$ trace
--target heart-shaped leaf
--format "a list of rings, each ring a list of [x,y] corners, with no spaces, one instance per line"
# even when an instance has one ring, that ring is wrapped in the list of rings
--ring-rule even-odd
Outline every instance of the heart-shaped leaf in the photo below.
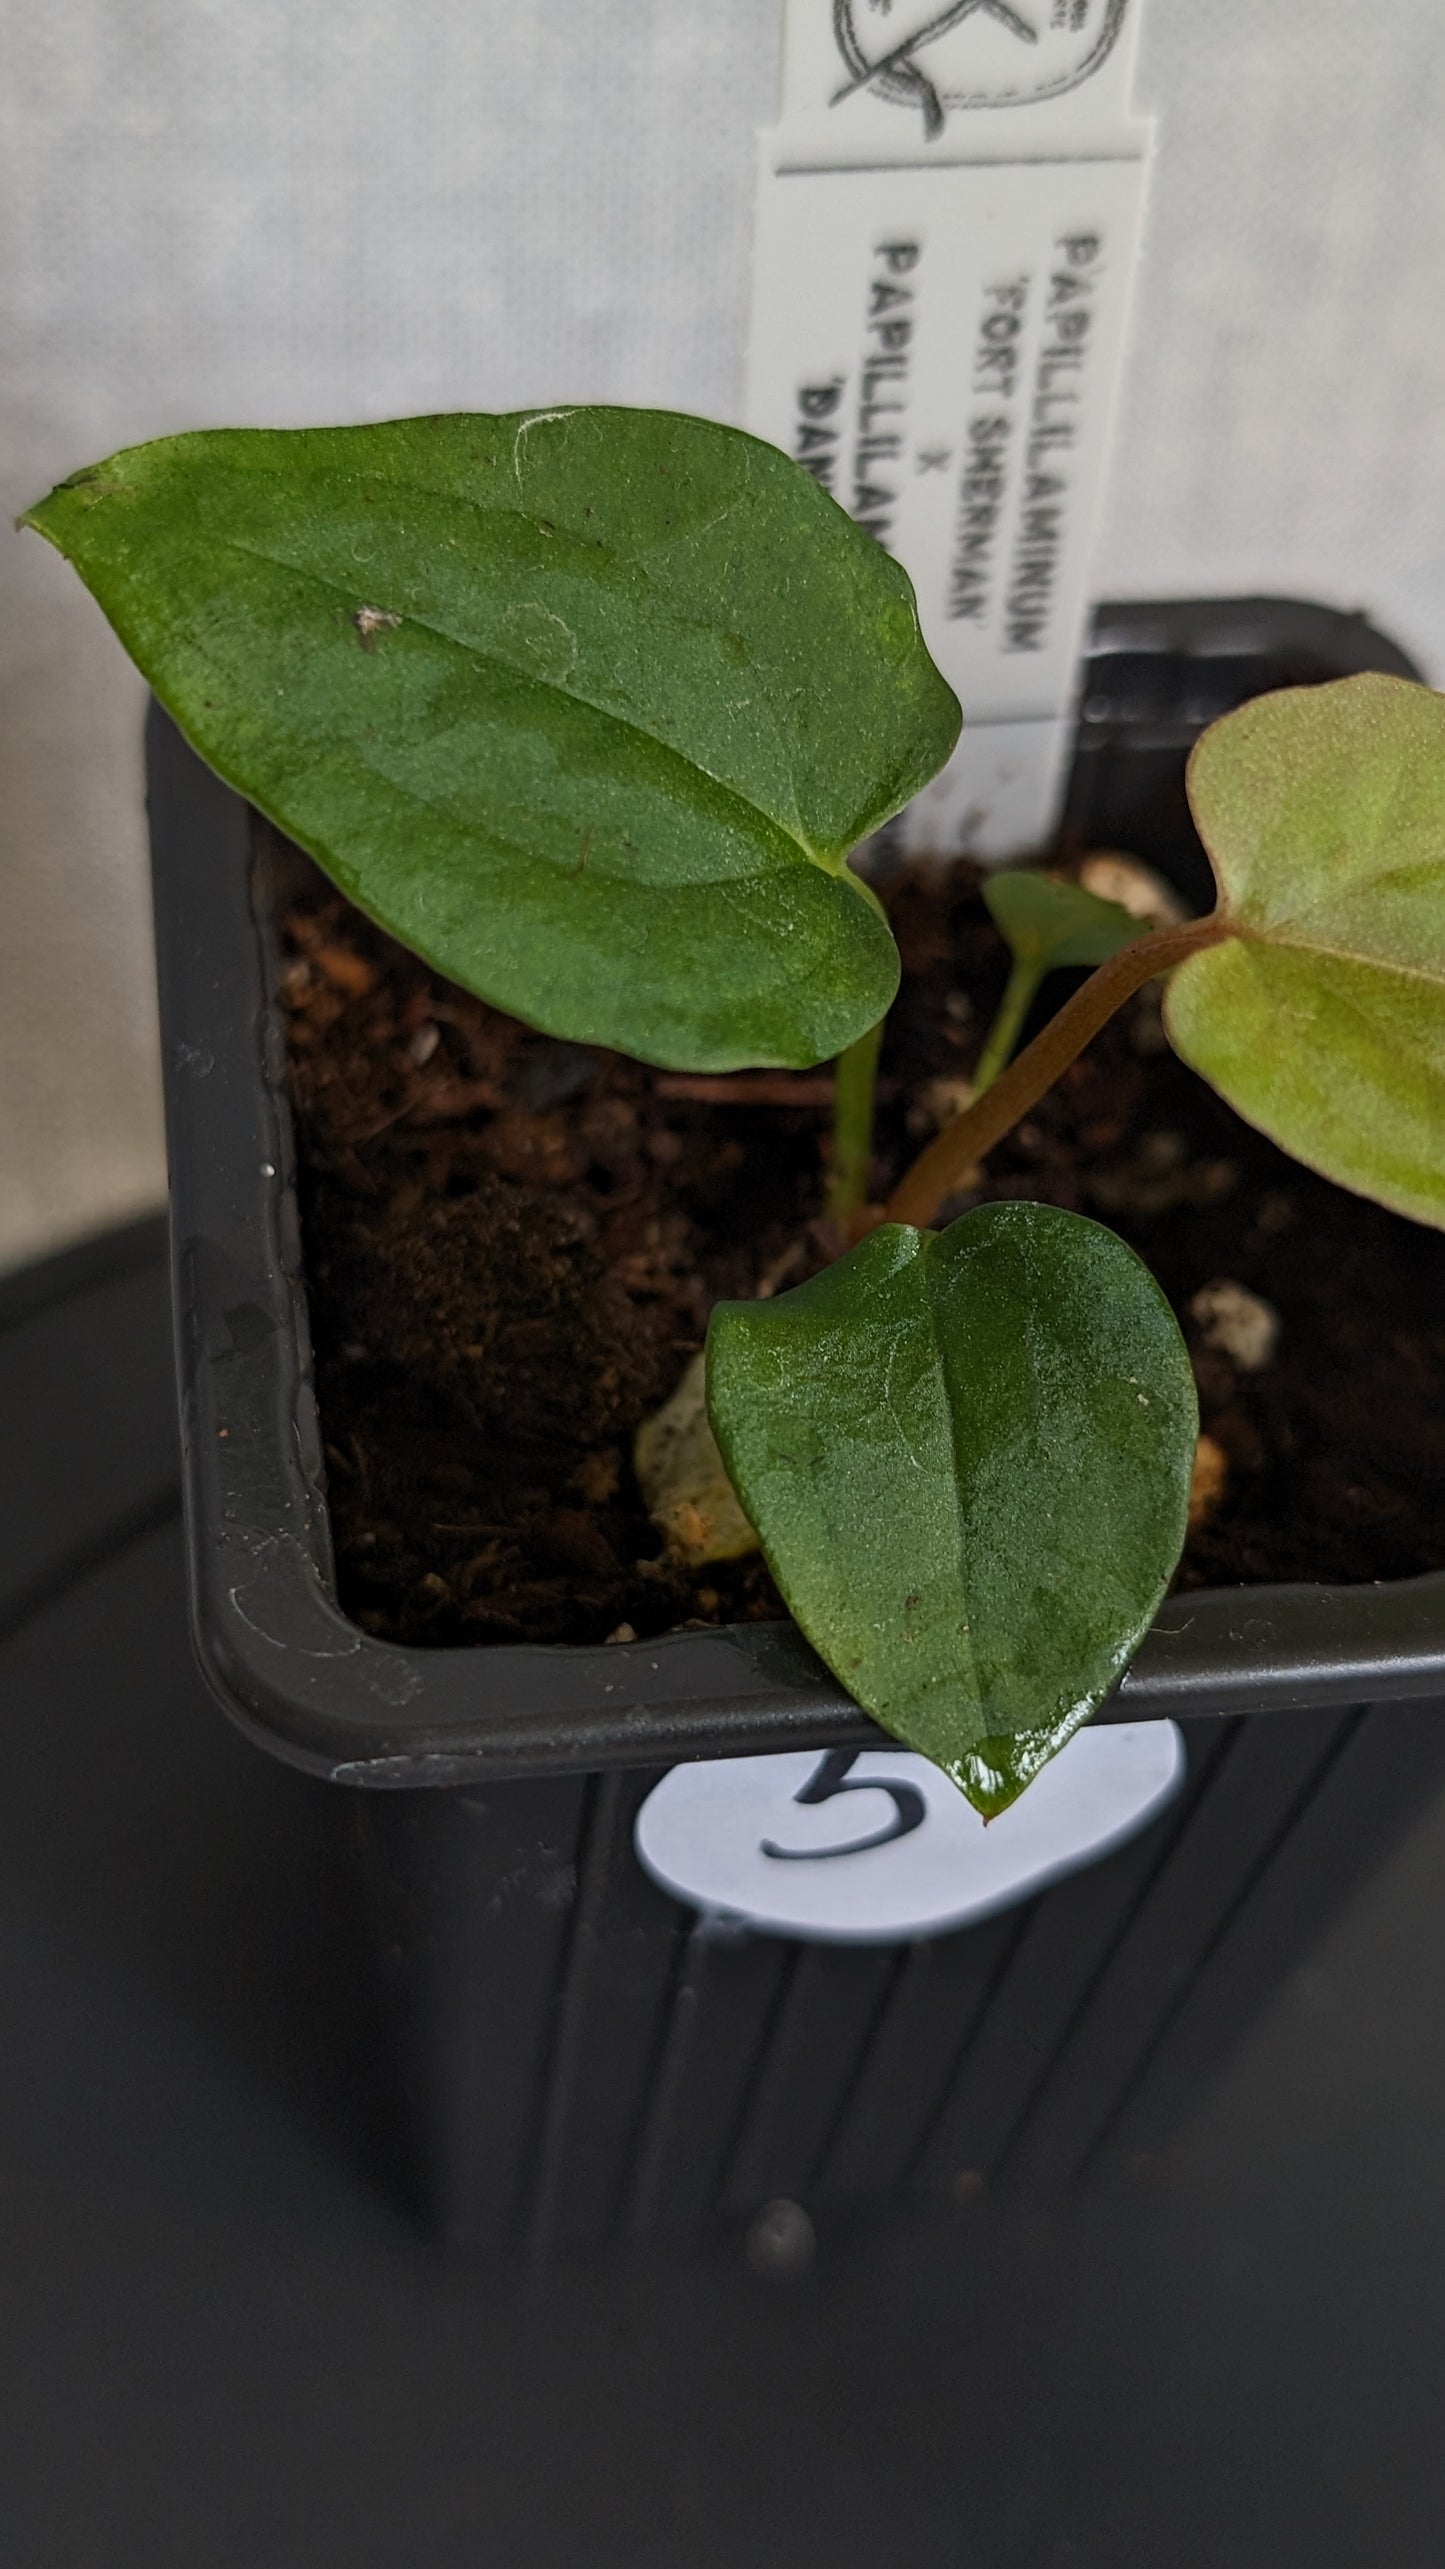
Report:
[[[1077,885],[1029,868],[1007,867],[986,876],[981,887],[984,901],[1017,962],[1034,968],[1039,977],[1053,968],[1095,966],[1147,932],[1145,926],[1118,903],[1100,898]]]
[[[1182,963],[1168,985],[1164,1020],[1175,1047],[1238,1111],[1310,1167],[1419,1221],[1445,1226],[1445,698],[1409,681],[1373,674],[1259,698],[1213,725],[1197,745],[1189,767],[1190,800],[1219,882],[1221,913],[1234,934]]]
[[[720,1305],[708,1341],[709,1404],[715,1434],[737,1493],[798,1624],[847,1689],[894,1734],[940,1763],[986,1815],[1004,1808],[1113,1687],[1153,1617],[1182,1548],[1198,1419],[1194,1384],[1179,1328],[1158,1287],[1133,1252],[1102,1226],[1048,1206],[1002,1202],[971,1211],[940,1234],[886,1225],[826,1273],[770,1301]]]
[[[158,695],[205,758],[313,854],[363,909],[451,977],[541,1029],[687,1070],[807,1064],[835,1055],[883,1015],[897,986],[897,951],[875,898],[845,866],[847,852],[927,781],[954,744],[959,708],[924,650],[907,575],[798,466],[742,432],[669,413],[581,408],[497,417],[465,414],[335,430],[203,432],[128,450],[59,486],[27,519],[79,569]]]

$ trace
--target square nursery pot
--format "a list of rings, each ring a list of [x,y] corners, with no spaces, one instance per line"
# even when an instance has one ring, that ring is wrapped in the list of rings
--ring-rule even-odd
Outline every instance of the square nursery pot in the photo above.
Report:
[[[937,1807],[788,1625],[747,1625],[619,1646],[405,1649],[370,1638],[335,1603],[280,1019],[268,833],[154,714],[150,771],[192,1612],[201,1667],[226,1710],[268,1752],[338,1784],[363,1868],[423,2190],[436,2225],[458,2241],[575,2245],[763,2220],[762,2238],[865,2204],[956,2200],[989,2184],[1033,2193],[1157,2153],[1281,1974],[1407,1820],[1445,1763],[1445,1575],[1351,1588],[1294,1586],[1190,1594],[1167,1602],[1118,1694],[1072,1749],[1120,1739],[1150,1767],[1133,1827],[1084,1821],[1074,1853],[1053,1844],[1000,1889],[974,1845],[940,1865]],[[1083,689],[1070,815],[1093,843],[1127,847],[1204,901],[1209,877],[1183,801],[1183,759],[1204,723],[1263,689],[1410,665],[1361,619],[1281,600],[1102,607]],[[814,1852],[766,1873],[782,1825]],[[760,1864],[782,1902],[754,1897]]]

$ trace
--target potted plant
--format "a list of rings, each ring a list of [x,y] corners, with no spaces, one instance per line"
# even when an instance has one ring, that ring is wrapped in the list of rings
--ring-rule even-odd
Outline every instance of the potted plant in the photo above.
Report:
[[[1440,1582],[1349,1591],[1203,1592],[1165,1608],[1195,1487],[1231,1461],[1201,1444],[1194,1377],[1176,1317],[1134,1250],[1100,1222],[1012,1183],[988,1202],[979,1164],[1034,1114],[1116,1010],[1167,973],[1164,1036],[1252,1124],[1316,1171],[1428,1226],[1445,1210],[1439,1119],[1445,706],[1397,675],[1261,696],[1206,735],[1191,780],[1221,896],[1210,914],[1151,927],[1079,885],[1030,871],[986,888],[1014,962],[1000,1010],[931,1144],[874,1200],[878,1044],[900,969],[884,903],[846,861],[948,754],[959,713],[923,650],[905,577],[795,466],[738,433],[659,414],[571,410],[327,432],[202,434],[131,451],[66,482],[29,519],[74,561],[195,748],[410,953],[483,1002],[545,1087],[620,1055],[681,1106],[729,1110],[771,1092],[795,1118],[814,1065],[837,1058],[825,1205],[711,1320],[706,1368],[629,1420],[616,1329],[587,1377],[593,1451],[632,1427],[663,1547],[650,1636],[631,1617],[568,1648],[526,1632],[485,1649],[387,1639],[337,1610],[309,1358],[279,1026],[285,967],[269,919],[281,863],[241,802],[173,747],[154,770],[158,846],[186,836],[187,887],[167,859],[162,934],[196,1617],[204,1665],[235,1713],[282,1753],[349,1783],[453,1789],[371,1803],[439,2196],[455,2229],[572,2229],[762,2201],[800,2163],[953,2170],[983,2092],[986,2174],[1025,2126],[1043,2058],[988,2077],[986,1994],[1021,1951],[1016,1917],[975,1931],[955,1960],[858,1956],[841,2006],[837,1959],[647,1932],[657,1896],[615,1861],[646,1783],[673,1758],[876,1740],[860,1705],[945,1767],[985,1814],[1004,1809],[1091,1714],[1365,1701],[1440,1685]],[[1347,1713],[1329,1709],[1257,1753],[1199,1756],[1185,1807],[1227,1831],[1231,1780],[1255,1769],[1227,1871],[1202,1898],[1198,1823],[1094,1879],[1048,1983],[1053,2068],[1112,2114],[1288,1819],[1338,1765],[1358,1810],[1365,1771]],[[473,1108],[492,1139],[466,1215],[369,1238],[389,1276],[430,1265],[433,1320],[469,1243],[491,1262],[533,1155],[567,1142],[545,1107],[504,1105],[473,1062]],[[375,959],[303,898],[291,979],[367,998]],[[1155,1955],[1147,2005],[1129,1997],[1131,1905],[1144,1891],[1197,1912],[1185,1964]],[[596,1265],[566,1219],[511,1252],[549,1315]],[[499,1431],[496,1309],[440,1385],[453,1414]],[[756,1539],[796,1623],[726,1616]],[[782,2038],[758,2067],[759,2021],[825,2027],[832,1994],[836,2077]],[[1273,1317],[1239,1287],[1194,1315],[1201,1347]],[[1051,963],[1096,969],[1010,1060]],[[1063,2032],[1078,1997],[1101,1991],[1104,2081]],[[494,2083],[468,2024],[502,2007],[516,2055]],[[707,1985],[726,1988],[705,2059],[687,2039]],[[570,1532],[574,1583],[588,1582],[586,1472]],[[908,2077],[927,2090],[924,2137],[889,2104]],[[1412,1777],[1435,1756],[1428,1722],[1387,1765]],[[1078,2163],[1079,2135],[1050,2147],[1033,2113],[1035,2168]],[[412,1049],[424,1071],[438,1020],[431,986]],[[491,1535],[475,1513],[455,1521],[482,1561]],[[533,1404],[584,1393],[523,1380]],[[976,2019],[986,2067],[958,2052]]]

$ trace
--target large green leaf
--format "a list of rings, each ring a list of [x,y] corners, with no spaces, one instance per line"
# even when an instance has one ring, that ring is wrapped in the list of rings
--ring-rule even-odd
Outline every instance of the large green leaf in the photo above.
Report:
[[[806,1635],[849,1691],[889,1729],[944,1767],[985,1814],[1003,1809],[1116,1683],[1161,1600],[1183,1543],[1198,1419],[1194,1385],[1180,1331],[1158,1287],[1133,1252],[1103,1227],[1052,1207],[1006,1202],[973,1210],[940,1234],[887,1225],[815,1280],[766,1302],[720,1305],[708,1341],[709,1413],[728,1471],[784,1596]]]
[[[1245,1116],[1307,1165],[1420,1221],[1445,1226],[1445,697],[1397,678],[1371,675],[1259,698],[1213,726],[1196,747],[1189,770],[1190,799],[1219,883],[1221,911],[1237,934],[1182,963],[1168,985],[1164,1020],[1177,1050]]]
[[[685,1069],[810,1063],[836,1054],[884,1013],[897,983],[897,953],[876,900],[845,866],[847,852],[927,781],[954,744],[959,708],[923,648],[907,576],[798,466],[741,432],[673,414],[597,408],[434,418],[334,430],[199,432],[128,450],[59,486],[27,519],[79,569],[153,687],[205,758],[319,859],[360,906],[445,972],[538,1027]]]

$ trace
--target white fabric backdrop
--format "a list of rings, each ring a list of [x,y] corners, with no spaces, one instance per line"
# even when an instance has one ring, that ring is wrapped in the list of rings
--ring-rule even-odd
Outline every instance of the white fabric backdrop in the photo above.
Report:
[[[753,131],[774,109],[779,0],[133,0],[0,0],[5,261],[0,288],[0,449],[6,518],[66,471],[121,444],[190,425],[320,420],[572,398],[647,400],[731,416],[739,399]],[[1151,0],[1138,95],[1162,115],[1162,146],[1117,459],[1093,585],[1114,595],[1274,588],[1367,607],[1445,679],[1445,341],[1437,308],[1445,233],[1445,54],[1431,0]],[[162,1186],[138,749],[140,687],[70,573],[33,538],[2,539],[0,565],[0,1264],[155,1202]]]

